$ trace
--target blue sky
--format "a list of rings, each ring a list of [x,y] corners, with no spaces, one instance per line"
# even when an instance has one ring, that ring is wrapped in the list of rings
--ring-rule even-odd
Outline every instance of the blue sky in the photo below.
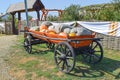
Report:
[[[97,4],[109,3],[113,0],[41,0],[45,6],[47,10],[48,9],[63,9],[71,5],[72,4],[78,4],[82,6],[90,5]],[[12,4],[14,4],[18,2],[24,2],[24,0],[0,0],[0,13],[6,13],[7,8]]]

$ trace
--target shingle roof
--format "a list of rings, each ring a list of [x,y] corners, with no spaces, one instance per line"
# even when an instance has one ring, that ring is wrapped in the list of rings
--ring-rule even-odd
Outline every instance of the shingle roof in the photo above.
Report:
[[[25,11],[25,5],[24,5],[24,2],[19,2],[19,3],[13,4],[9,6],[9,8],[7,9],[7,11],[6,11],[7,13],[13,13],[13,12],[24,12]],[[36,1],[38,1],[38,0],[27,0],[27,7],[28,7],[28,11],[34,11],[33,6],[35,4]],[[42,4],[41,0],[39,0],[39,2],[41,6],[40,7],[44,8],[44,5]],[[41,4],[42,4],[42,5]]]

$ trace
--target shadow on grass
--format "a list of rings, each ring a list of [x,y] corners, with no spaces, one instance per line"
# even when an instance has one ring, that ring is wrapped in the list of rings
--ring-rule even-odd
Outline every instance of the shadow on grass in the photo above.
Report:
[[[78,66],[76,65],[74,69],[74,72],[72,73],[70,73],[70,75],[80,77],[88,78],[92,78],[101,77],[105,75],[105,73],[106,73],[112,76],[116,79],[120,79],[120,61],[111,59],[109,58],[104,57],[102,61],[99,63],[94,65],[90,64],[82,63],[86,65],[87,66]],[[78,59],[77,60],[78,62]],[[80,63],[80,60],[79,61]]]
[[[36,49],[32,49],[32,54],[46,54],[50,52],[52,52],[54,51],[50,49],[40,50]]]

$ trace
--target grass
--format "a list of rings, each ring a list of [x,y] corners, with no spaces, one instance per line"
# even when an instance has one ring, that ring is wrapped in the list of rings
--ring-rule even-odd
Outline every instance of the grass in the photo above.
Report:
[[[77,59],[75,68],[74,69],[70,74],[66,74],[59,71],[58,70],[55,65],[54,60],[53,51],[46,48],[45,44],[37,45],[33,46],[33,54],[28,54],[24,49],[22,44],[23,42],[23,37],[19,36],[18,39],[18,44],[12,48],[12,50],[11,57],[5,61],[9,63],[11,67],[10,74],[18,80],[116,80],[114,79],[119,80],[120,78],[120,51],[117,51],[104,49],[104,56],[103,60],[99,63],[95,65],[85,64],[82,60],[81,55],[79,55],[75,58]]]

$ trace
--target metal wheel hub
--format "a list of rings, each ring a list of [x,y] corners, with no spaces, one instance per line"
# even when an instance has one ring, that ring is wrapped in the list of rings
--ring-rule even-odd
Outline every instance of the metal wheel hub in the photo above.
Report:
[[[88,52],[91,54],[94,54],[95,51],[92,49]]]
[[[64,54],[63,53],[60,57],[61,60],[66,60],[66,55]]]

